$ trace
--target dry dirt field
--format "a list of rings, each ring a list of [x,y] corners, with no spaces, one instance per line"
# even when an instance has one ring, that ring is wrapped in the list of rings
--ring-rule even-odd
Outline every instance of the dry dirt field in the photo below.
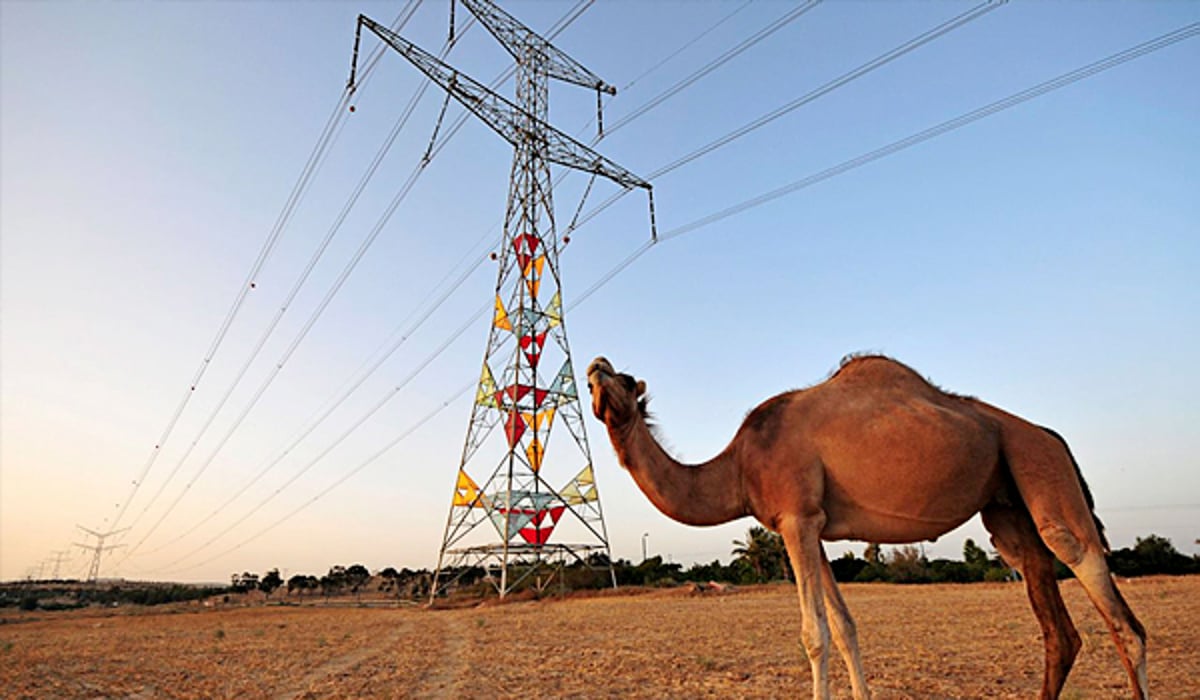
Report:
[[[480,698],[764,698],[807,697],[812,690],[800,647],[798,607],[793,589],[782,585],[700,594],[681,589],[446,610],[297,607],[193,608],[6,614],[0,627],[0,695],[9,698],[201,698],[224,697],[275,698],[391,697]],[[842,587],[857,620],[868,677],[876,699],[1035,698],[1040,686],[1041,648],[1038,630],[1020,584],[906,586],[859,584]],[[1122,590],[1151,633],[1149,673],[1155,698],[1200,698],[1200,577],[1139,579],[1122,583]],[[1128,698],[1124,674],[1102,622],[1074,581],[1063,583],[1064,596],[1085,641],[1063,698]],[[834,664],[835,697],[849,698],[847,677],[839,661]]]

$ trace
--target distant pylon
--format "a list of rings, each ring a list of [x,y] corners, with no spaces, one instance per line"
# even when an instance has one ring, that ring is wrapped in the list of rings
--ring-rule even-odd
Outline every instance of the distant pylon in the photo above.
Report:
[[[521,585],[545,586],[564,565],[576,563],[593,568],[606,568],[614,587],[616,582],[565,328],[558,259],[561,242],[556,229],[549,165],[555,163],[601,175],[624,187],[651,190],[650,184],[546,123],[549,77],[590,88],[611,95],[616,90],[488,0],[461,1],[517,60],[515,105],[370,19],[360,16],[359,28],[366,26],[515,146],[494,299],[494,312],[431,592],[434,597],[470,568],[484,568],[501,598]],[[551,430],[557,423],[571,437],[549,453]]]
[[[129,527],[102,533],[97,532],[77,524],[79,529],[95,537],[97,541],[94,546],[80,543],[74,543],[78,546],[86,550],[92,551],[92,559],[86,581],[93,582],[98,581],[101,561],[103,553],[125,545],[105,545],[103,541],[112,536],[127,531]]]
[[[69,553],[70,550],[57,550],[52,552],[53,560],[52,580],[59,580],[61,565]]]

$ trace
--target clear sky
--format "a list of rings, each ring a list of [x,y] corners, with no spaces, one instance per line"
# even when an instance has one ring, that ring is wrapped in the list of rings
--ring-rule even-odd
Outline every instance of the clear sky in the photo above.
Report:
[[[0,1],[0,382],[0,579],[25,577],[66,549],[61,574],[80,575],[87,566],[76,524],[97,530],[128,526],[102,575],[218,581],[244,570],[323,573],[331,564],[430,567],[435,563],[470,411],[471,395],[457,393],[478,375],[489,319],[468,320],[493,295],[495,265],[484,262],[421,324],[431,301],[499,235],[512,149],[473,117],[438,153],[293,354],[290,345],[416,165],[429,142],[443,97],[435,88],[425,94],[307,281],[221,411],[213,412],[424,77],[398,55],[387,53],[368,81],[172,433],[136,490],[137,481],[269,234],[346,83],[357,13],[391,23],[402,3],[265,2],[103,3]],[[679,459],[700,461],[722,449],[749,408],[773,393],[821,381],[849,352],[879,351],[901,359],[949,390],[971,394],[1062,432],[1081,463],[1115,547],[1156,532],[1193,554],[1200,520],[1200,283],[1200,40],[1191,38],[718,222],[666,239],[576,306],[570,304],[649,239],[645,197],[626,196],[578,229],[562,257],[568,332],[578,370],[600,353],[648,382],[661,430]],[[1199,20],[1200,4],[1175,2],[1009,3],[654,181],[659,231],[668,232]],[[656,106],[621,125],[645,105],[796,7],[787,3],[599,1],[554,38],[558,46],[621,90],[604,104],[611,132],[595,148],[636,174],[649,174],[971,8],[973,4],[826,2],[796,18]],[[614,556],[638,560],[642,546],[684,564],[728,557],[750,520],[702,530],[675,524],[656,511],[617,464],[602,428],[589,414],[587,425]],[[274,459],[397,330],[408,338],[329,418],[228,506],[219,507]],[[488,83],[510,63],[491,36],[477,27],[463,32],[448,61]],[[590,142],[595,94],[561,83],[551,86],[551,122]],[[448,3],[423,3],[401,34],[436,54],[446,39]],[[512,1],[503,5],[534,29],[547,32],[574,4]],[[574,173],[555,192],[560,227],[571,219],[588,180]],[[930,555],[959,556],[965,536],[987,541],[977,520],[925,547]],[[389,395],[391,400],[332,450],[337,438]],[[619,191],[597,181],[584,210]],[[245,409],[283,357],[283,367],[251,411]]]

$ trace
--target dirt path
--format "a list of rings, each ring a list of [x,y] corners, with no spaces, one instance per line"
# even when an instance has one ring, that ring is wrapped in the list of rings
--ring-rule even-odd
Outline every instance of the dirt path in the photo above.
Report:
[[[454,697],[460,695],[461,690],[460,681],[470,676],[470,667],[467,660],[467,640],[462,626],[467,622],[455,613],[438,613],[438,637],[444,646],[438,655],[434,665],[416,681],[411,689],[411,697],[418,698],[441,697]]]
[[[353,670],[378,656],[394,652],[411,632],[411,624],[398,623],[391,633],[374,638],[367,645],[329,659],[314,668],[298,680],[273,695],[274,700],[294,700],[312,695],[310,688],[350,675]]]

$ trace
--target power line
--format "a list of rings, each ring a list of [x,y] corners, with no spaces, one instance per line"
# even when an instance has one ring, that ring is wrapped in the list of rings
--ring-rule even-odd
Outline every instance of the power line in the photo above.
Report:
[[[259,387],[248,404],[198,470],[150,529],[126,554],[123,561],[133,555],[174,509],[194,483],[208,467],[222,448],[237,430],[331,301],[415,184],[420,175],[429,164],[433,156],[440,150],[440,146],[423,157],[350,261],[279,360],[266,379]],[[428,87],[429,83],[423,83],[409,103],[388,138],[378,152],[370,167],[360,180],[359,184],[322,243],[265,332],[234,382],[202,428],[200,433],[192,443],[193,448],[224,405],[236,386],[271,334],[328,245],[333,236],[343,223],[352,207],[376,170],[415,108],[417,102]],[[554,25],[552,36],[560,32],[581,15],[586,8],[591,5],[591,0],[581,0]],[[483,260],[481,259],[456,282],[420,320],[414,330],[432,314]],[[191,452],[190,447],[168,478],[168,483]],[[166,481],[143,511],[143,515],[166,487]],[[511,71],[507,71],[492,82],[501,83],[511,75]],[[454,45],[448,41],[442,52],[443,58]],[[454,135],[456,128],[442,140],[442,147]],[[385,360],[386,355],[368,372],[367,376]],[[460,37],[473,23],[473,19],[459,33]],[[334,408],[347,398],[347,394],[336,402]],[[355,384],[354,389],[366,380],[365,376]],[[262,477],[263,471],[250,482]],[[304,435],[316,429],[315,424]],[[400,346],[396,344],[388,354]],[[199,524],[187,531],[194,530]],[[245,491],[246,486],[237,495]],[[332,410],[323,415],[328,416]],[[407,338],[407,333],[401,340]]]
[[[608,127],[605,133],[610,134],[645,114],[742,53],[792,22],[816,6],[822,0],[809,0],[785,13],[785,14],[737,45],[633,111]]]
[[[989,0],[888,51],[809,92],[660,168],[648,176],[653,179],[676,169],[760,128],[765,125],[879,68],[1005,4],[1009,0]]]
[[[670,240],[733,216],[911,147],[1047,93],[1194,36],[1200,32],[1200,23],[1193,23],[1049,80],[884,146],[768,192],[667,231],[658,238],[659,242]],[[654,246],[648,244],[641,247],[603,276],[599,282],[586,290],[574,303],[579,304]]]
[[[747,0],[732,11],[720,18],[717,22],[701,32],[632,79],[622,87],[620,91],[626,91],[638,82],[663,66],[708,35],[746,8],[750,6],[752,0]]]
[[[942,24],[863,65],[811,92],[741,129],[733,135],[724,137],[693,154],[685,160],[676,161],[675,165],[659,170],[665,172],[697,158],[763,125],[768,122],[860,77],[881,66],[976,18],[1003,3],[987,2],[968,11]],[[716,67],[765,37],[800,15],[794,12],[786,15],[742,42],[732,50],[728,51],[715,61],[711,62],[688,78],[667,90],[649,104],[661,103],[665,99],[698,80]],[[651,247],[652,240],[637,250],[599,280],[570,306],[573,307],[589,296],[631,264]],[[461,118],[453,125],[441,143],[436,148],[429,150],[431,154],[437,153],[465,122],[466,117],[464,113]],[[161,549],[189,534],[226,506],[222,506],[208,516],[202,521],[171,541],[159,547]],[[252,479],[251,483],[255,482],[299,443],[295,441],[280,457]],[[627,191],[623,191],[584,217],[585,222]],[[440,298],[442,302],[465,281],[465,274]],[[304,437],[309,433],[333,411],[328,411],[304,433]],[[626,123],[646,113],[649,109],[641,109],[622,123]],[[492,83],[503,82],[511,73],[510,69]],[[227,505],[248,488],[249,484],[224,504]],[[379,366],[380,362],[357,383],[356,387]],[[301,474],[313,465],[311,463],[301,470]],[[349,395],[344,393],[337,406]],[[253,510],[237,522],[239,523],[251,514]],[[570,230],[577,228],[580,223],[575,223]],[[481,259],[474,264],[477,267]],[[347,436],[343,435],[339,442]],[[287,483],[292,483],[294,478]]]
[[[843,163],[668,231],[659,240],[669,240],[756,207],[948,132],[1126,62],[1194,36],[1200,32],[1200,23],[1194,23],[1004,98]],[[188,568],[196,568],[228,554],[278,526],[353,476],[424,424],[460,395],[475,385],[473,381],[370,458],[275,523],[232,548]],[[647,242],[606,274],[571,305],[579,305],[654,245]]]
[[[141,538],[125,555],[122,562],[132,556],[174,509],[240,426],[270,386],[378,236],[400,203],[415,184],[425,161],[410,177],[367,237],[295,337],[213,450],[158,519]],[[150,501],[138,516],[139,520],[157,500],[219,413],[261,351],[345,220],[393,143],[403,125],[407,122],[424,92],[423,85],[402,113],[390,135],[383,144],[347,202],[290,291],[286,299],[270,322],[224,395],[203,425],[199,433]]]
[[[647,179],[654,180],[722,147],[829,93],[850,83],[932,41],[1005,4],[1008,0],[989,0],[917,36],[807,93],[696,149],[653,171]],[[629,193],[621,190],[584,214],[568,229],[567,233],[590,220]]]
[[[673,229],[659,237],[664,241],[682,235],[779,198],[957,129],[1047,93],[1061,88],[1131,60],[1189,38],[1200,32],[1200,23],[1194,23],[1052,79],[939,124],[837,165]]]
[[[250,290],[256,288],[256,280],[269,258],[313,178],[323,163],[336,131],[343,119],[350,96],[348,90],[343,90],[320,135],[257,257],[245,279],[185,392],[138,475],[132,482],[130,491],[120,505],[111,527],[116,527],[124,516],[161,452],[162,447],[171,435],[243,305]],[[394,23],[402,27],[411,17],[421,0],[411,0]],[[364,72],[365,79],[374,65],[372,61]]]
[[[436,408],[413,424],[406,430],[343,476],[331,483],[324,489],[276,521],[230,548],[203,561],[174,571],[184,571],[200,567],[228,555],[264,535],[298,514],[372,464],[405,439],[418,430],[458,398],[476,386],[477,381],[473,380],[458,390]]]
[[[452,334],[414,370],[385,394],[336,439],[266,497],[235,521],[202,544],[162,568],[169,568],[205,549],[244,522],[264,507],[284,490],[293,484],[310,469],[322,460],[384,407],[451,345],[488,312],[493,309],[490,303],[482,308]],[[461,391],[452,396],[436,410],[419,421],[417,426],[422,425],[460,395]],[[399,439],[391,441],[383,452],[398,443]],[[413,432],[415,426],[404,435]]]

